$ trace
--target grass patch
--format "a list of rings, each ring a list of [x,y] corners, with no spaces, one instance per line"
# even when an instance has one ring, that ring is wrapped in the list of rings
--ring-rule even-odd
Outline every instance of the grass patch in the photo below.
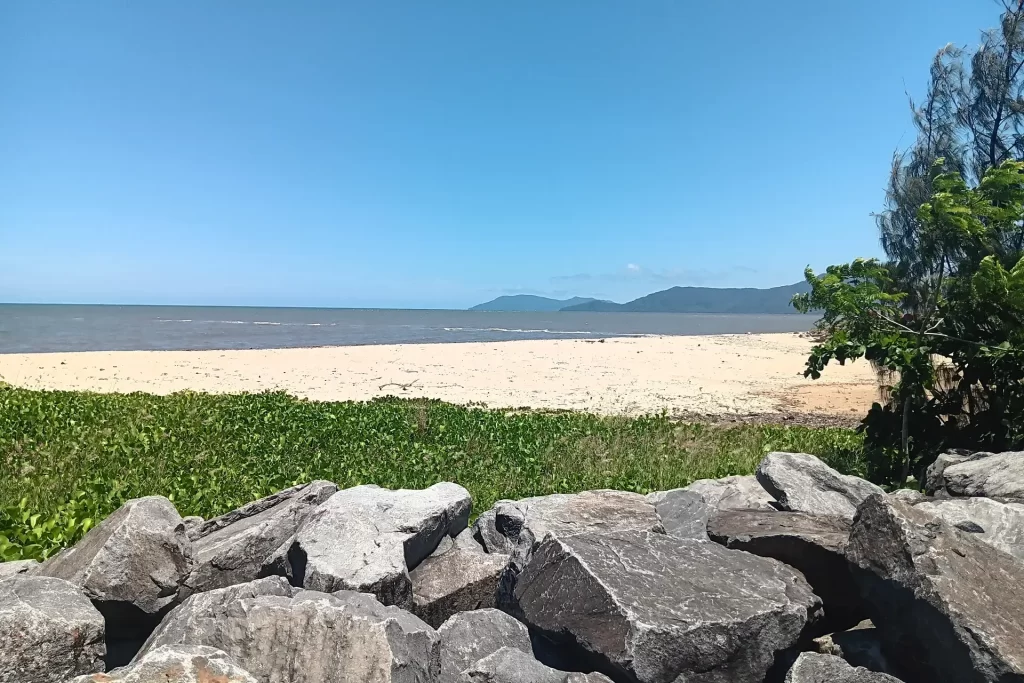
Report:
[[[70,543],[128,499],[157,493],[172,499],[182,515],[214,516],[296,483],[325,478],[345,487],[371,482],[389,488],[423,488],[439,481],[456,481],[472,493],[476,512],[486,510],[498,499],[606,488],[645,492],[684,486],[697,479],[751,473],[767,451],[783,450],[813,453],[843,472],[862,474],[861,437],[848,429],[749,425],[719,426],[678,423],[665,417],[617,418],[575,413],[502,412],[424,400],[381,399],[370,402],[313,402],[278,393],[223,395],[184,393],[167,396],[38,391],[0,387],[0,559],[41,558]]]

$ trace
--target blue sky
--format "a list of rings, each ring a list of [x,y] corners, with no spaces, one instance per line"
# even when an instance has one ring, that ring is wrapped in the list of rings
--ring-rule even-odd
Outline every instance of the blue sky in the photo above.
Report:
[[[974,46],[981,29],[997,23],[998,7],[988,0],[786,0],[771,2],[575,0],[508,2],[460,0],[374,2],[151,0],[145,2],[17,0],[0,4],[0,301],[412,307],[464,307],[503,294],[587,295],[624,301],[671,285],[772,286],[799,281],[803,269],[879,254],[871,211],[878,211],[892,151],[913,138],[905,92],[921,95],[932,53],[947,42]]]

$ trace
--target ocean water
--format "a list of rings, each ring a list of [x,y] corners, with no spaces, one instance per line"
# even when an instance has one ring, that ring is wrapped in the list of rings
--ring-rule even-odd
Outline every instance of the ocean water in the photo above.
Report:
[[[814,318],[798,315],[713,315],[691,314],[559,312],[552,313],[480,312],[444,310],[404,310],[226,307],[50,305],[0,304],[0,353],[118,350],[179,350],[258,349],[350,345],[592,338],[650,335],[693,335],[808,331]]]

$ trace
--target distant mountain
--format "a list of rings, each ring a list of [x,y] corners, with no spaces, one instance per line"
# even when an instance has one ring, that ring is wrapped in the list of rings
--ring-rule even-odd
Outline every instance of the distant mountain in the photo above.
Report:
[[[563,311],[634,312],[707,313],[740,314],[775,314],[796,313],[789,303],[793,295],[810,291],[806,281],[791,285],[764,289],[740,288],[675,287],[650,294],[624,304],[598,301],[566,306]]]
[[[591,298],[577,297],[561,300],[531,295],[513,295],[499,297],[491,301],[471,307],[470,311],[513,312],[552,312],[579,305],[585,305],[597,300]]]

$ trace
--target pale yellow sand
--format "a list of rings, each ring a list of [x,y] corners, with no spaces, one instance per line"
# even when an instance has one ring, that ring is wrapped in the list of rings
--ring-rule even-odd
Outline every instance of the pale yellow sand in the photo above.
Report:
[[[730,414],[789,412],[862,415],[877,394],[876,379],[869,365],[863,362],[828,369],[819,381],[807,380],[800,376],[811,342],[799,334],[688,336],[590,340],[559,340],[228,351],[156,351],[25,354],[0,354],[0,379],[22,387],[164,394],[184,390],[211,392],[254,392],[277,389],[315,400],[363,400],[385,395],[437,398],[457,403],[479,403],[498,408],[574,409],[606,414],[683,413]]]

